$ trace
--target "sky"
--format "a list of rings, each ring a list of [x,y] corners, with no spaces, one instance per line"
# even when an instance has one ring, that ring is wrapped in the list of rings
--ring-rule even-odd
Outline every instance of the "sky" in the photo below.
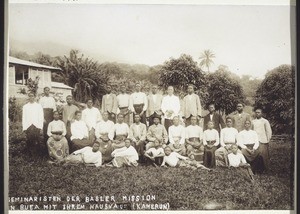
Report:
[[[292,48],[291,37],[295,35],[294,23],[291,24],[291,10],[290,6],[239,6],[203,5],[112,5],[90,4],[9,4],[9,35],[10,47],[31,54],[40,51],[53,56],[67,54],[72,48],[79,49],[85,56],[89,56],[100,62],[110,61],[133,64],[145,64],[151,66],[163,63],[171,57],[177,58],[182,54],[190,54],[196,62],[200,62],[199,58],[204,50],[209,49],[215,54],[214,63],[209,70],[214,71],[221,65],[227,65],[229,70],[239,75],[250,75],[254,77],[263,78],[266,72],[282,64],[292,64]],[[294,18],[295,14],[293,7],[292,15]]]

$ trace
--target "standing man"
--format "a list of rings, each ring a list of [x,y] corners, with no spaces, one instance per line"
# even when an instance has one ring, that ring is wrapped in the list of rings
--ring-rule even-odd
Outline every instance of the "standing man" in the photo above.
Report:
[[[93,101],[92,99],[88,99],[87,102],[87,108],[82,111],[82,119],[86,124],[88,128],[89,134],[89,140],[92,142],[94,142],[95,138],[95,130],[96,124],[102,120],[102,117],[98,108],[93,107]]]
[[[255,113],[255,117],[256,117],[252,122],[252,126],[253,130],[257,132],[258,136],[259,143],[259,147],[258,150],[263,161],[263,170],[264,170],[268,171],[269,169],[270,164],[269,149],[269,143],[272,136],[272,130],[269,121],[262,117],[262,109],[260,108],[256,108]]]
[[[197,119],[200,120],[201,116],[201,111],[202,109],[200,100],[199,96],[194,93],[194,85],[188,85],[187,91],[188,93],[189,94],[185,96],[183,100],[183,119],[185,119],[185,121],[186,127],[190,125],[191,123],[191,117],[193,116],[197,116]]]
[[[247,113],[243,112],[244,104],[242,103],[238,103],[237,106],[237,111],[232,114],[233,122],[233,127],[237,129],[238,131],[239,132],[243,130],[245,126],[244,125],[247,120],[250,121],[251,121],[250,115]]]
[[[214,104],[210,104],[208,110],[209,110],[209,114],[207,114],[204,118],[204,131],[208,129],[208,122],[211,121],[212,121],[214,125],[214,129],[216,129],[220,135],[220,133],[221,129],[225,127],[225,123],[221,115],[216,112],[215,110],[215,106]]]
[[[148,106],[147,97],[145,93],[141,92],[141,85],[138,83],[136,83],[135,88],[136,91],[130,96],[130,109],[133,113],[133,117],[137,114],[139,114],[141,118],[141,122],[145,124],[146,124],[146,111]]]
[[[103,96],[102,101],[102,113],[107,112],[108,112],[109,116],[109,120],[113,121],[114,123],[116,122],[117,106],[117,99],[116,95],[112,93],[112,91],[111,86],[107,86],[106,90],[107,92],[107,94]]]
[[[161,106],[162,100],[163,98],[161,94],[157,94],[158,88],[158,86],[157,85],[153,85],[152,88],[152,93],[148,95],[148,107],[146,113],[146,117],[149,118],[149,126],[153,125],[154,124],[153,119],[154,115],[156,114],[160,116],[162,115]]]
[[[138,114],[134,116],[134,119],[135,123],[133,123],[130,127],[129,134],[128,138],[130,138],[132,142],[133,145],[137,151],[139,155],[139,160],[141,160],[144,154],[144,150],[146,137],[147,134],[146,125],[140,122],[141,117]]]
[[[43,132],[45,145],[48,139],[47,131],[48,125],[52,120],[53,122],[53,112],[56,111],[56,102],[54,98],[48,93],[50,93],[50,89],[49,87],[45,87],[44,90],[44,96],[40,98],[39,103],[42,106],[44,114],[44,119]]]
[[[168,131],[170,126],[173,125],[172,121],[174,116],[178,116],[179,115],[180,107],[180,102],[179,97],[175,96],[174,94],[174,90],[173,86],[169,86],[167,90],[167,94],[168,93],[162,100],[161,109],[163,113],[164,117],[164,125],[167,131]]]
[[[23,132],[24,130],[26,134],[26,138],[27,148],[31,156],[37,154],[39,145],[39,141],[40,133],[41,129],[43,129],[44,115],[43,109],[41,105],[36,102],[35,101],[35,95],[31,92],[28,94],[29,102],[23,106],[22,111],[22,126]]]
[[[66,136],[65,136],[70,143],[71,131],[71,122],[74,121],[75,117],[75,112],[80,110],[79,109],[76,105],[73,104],[73,99],[71,95],[68,95],[66,98],[67,105],[64,105],[63,108],[62,117],[63,115],[63,122],[65,123],[67,132]]]
[[[117,114],[121,113],[122,114],[124,115],[124,121],[128,126],[130,123],[130,117],[131,111],[129,109],[130,95],[126,93],[126,88],[124,84],[122,84],[120,88],[121,92],[117,97]]]

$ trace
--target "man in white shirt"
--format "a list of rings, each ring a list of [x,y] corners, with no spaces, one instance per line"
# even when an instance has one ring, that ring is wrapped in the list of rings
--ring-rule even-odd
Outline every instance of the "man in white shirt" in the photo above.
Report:
[[[146,126],[146,125],[140,122],[141,118],[138,114],[134,116],[134,119],[135,123],[133,123],[130,127],[129,134],[128,138],[130,138],[132,142],[133,145],[137,151],[140,157],[140,160],[144,159],[141,157],[144,153],[145,142],[147,133]]]
[[[102,165],[102,155],[100,151],[99,150],[99,146],[100,146],[98,142],[95,142],[91,148],[91,146],[87,146],[81,149],[75,151],[71,154],[64,159],[66,160],[64,160],[66,164],[78,164],[82,163],[88,166],[94,166],[98,167]]]
[[[136,91],[132,94],[130,96],[130,109],[133,113],[133,117],[137,114],[139,114],[141,118],[141,122],[145,124],[146,126],[146,111],[148,107],[148,103],[146,94],[142,92],[141,91],[141,85],[138,83],[136,83],[135,88]]]
[[[183,99],[183,117],[185,120],[186,127],[190,125],[191,123],[191,118],[192,116],[196,116],[198,121],[199,121],[201,117],[201,113],[202,109],[200,100],[199,96],[194,93],[194,85],[188,85],[187,92],[189,93]]]
[[[154,143],[154,147],[151,148],[145,151],[144,156],[146,159],[146,164],[148,165],[152,164],[157,167],[158,165],[159,167],[162,163],[164,154],[164,149],[163,149],[161,144],[159,140],[155,140]]]
[[[47,133],[47,129],[48,125],[53,119],[53,112],[56,111],[56,102],[54,98],[48,93],[50,93],[50,89],[49,87],[45,87],[44,90],[44,96],[40,98],[39,102],[43,108],[44,114],[44,123],[43,127],[44,141],[46,143],[48,139]]]
[[[152,93],[148,95],[148,107],[146,113],[146,117],[148,118],[149,122],[149,126],[153,125],[154,124],[153,119],[154,115],[156,114],[161,116],[162,114],[161,107],[162,99],[163,99],[162,95],[157,93],[158,89],[158,87],[157,85],[153,85],[152,88]]]
[[[86,124],[88,128],[89,132],[89,140],[92,142],[96,141],[95,140],[95,130],[96,124],[102,120],[102,117],[98,108],[93,107],[93,101],[92,99],[88,99],[87,102],[87,108],[85,108],[82,112],[82,119]]]
[[[114,128],[114,124],[111,120],[107,119],[109,118],[108,112],[105,112],[102,114],[103,120],[97,123],[95,129],[95,131],[96,141],[100,143],[100,149],[99,149],[102,154],[102,161],[104,162],[108,162],[112,160],[111,154],[113,150],[112,145],[112,141],[114,137],[114,133],[112,131]]]
[[[169,133],[168,131],[169,139],[169,147],[174,151],[180,154],[180,155],[184,155],[186,154],[185,141],[185,128],[181,125],[179,125],[179,117],[177,116],[176,115],[173,119],[173,125],[169,127]]]
[[[128,137],[129,133],[129,126],[125,123],[124,122],[124,117],[122,114],[118,114],[117,119],[117,123],[116,123],[111,131],[112,132],[111,135],[114,136],[112,143],[113,150],[114,149],[121,148],[125,146],[125,139]]]
[[[272,136],[272,130],[269,121],[262,117],[262,109],[260,108],[256,108],[255,111],[255,117],[256,117],[252,122],[252,126],[253,130],[257,132],[258,136],[259,144],[259,152],[262,157],[263,161],[263,164],[262,169],[266,171],[268,171],[270,166],[269,147],[269,143]]]
[[[198,125],[197,124],[197,116],[191,116],[190,121],[191,119],[191,125],[185,128],[185,140],[187,147],[187,154],[189,158],[194,159],[198,161],[203,162],[204,148],[203,141],[202,143],[203,135],[203,129]]]
[[[75,121],[71,123],[71,134],[72,147],[71,145],[72,151],[74,151],[83,148],[86,146],[92,146],[94,142],[90,142],[88,138],[89,133],[88,132],[88,128],[85,122],[80,119],[82,119],[82,115],[81,111],[76,111],[75,114]]]
[[[35,95],[31,92],[29,92],[28,96],[28,100],[29,102],[23,106],[22,111],[22,128],[25,133],[26,133],[26,137],[27,149],[28,149],[30,154],[32,155],[36,155],[40,146],[40,133],[43,128],[44,116],[44,114],[42,106],[36,102],[35,101]]]
[[[126,88],[124,84],[122,84],[120,88],[121,93],[117,96],[117,106],[118,106],[117,110],[117,114],[122,113],[124,117],[124,121],[129,127],[130,123],[130,118],[131,112],[129,108],[130,99],[130,95],[126,93]]]
[[[168,95],[164,96],[162,100],[161,109],[163,113],[164,117],[164,125],[167,131],[169,130],[169,128],[172,124],[172,120],[174,116],[179,116],[180,108],[180,102],[179,97],[175,96],[174,94],[174,90],[173,86],[169,86],[167,91]]]
[[[216,166],[222,166],[227,167],[228,165],[228,159],[227,157],[230,152],[231,154],[231,149],[232,145],[236,144],[236,140],[238,132],[237,129],[233,128],[232,126],[232,122],[233,122],[231,117],[227,117],[226,119],[226,123],[227,127],[226,127],[221,130],[220,139],[220,145],[222,146],[215,151],[216,162]],[[239,153],[241,153],[240,149],[239,151],[238,149]]]
[[[210,168],[214,168],[216,165],[215,156],[215,152],[219,143],[219,134],[217,130],[215,129],[214,128],[214,123],[211,121],[209,121],[207,125],[208,129],[204,131],[203,136],[203,144],[205,148],[204,151],[204,157],[203,162],[206,167]]]

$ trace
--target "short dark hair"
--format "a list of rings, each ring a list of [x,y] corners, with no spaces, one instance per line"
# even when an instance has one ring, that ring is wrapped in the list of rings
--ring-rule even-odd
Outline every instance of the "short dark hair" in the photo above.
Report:
[[[244,107],[246,105],[242,102],[237,102],[236,106],[240,104]]]
[[[83,113],[79,110],[75,111],[75,116],[80,113]]]
[[[66,98],[70,97],[73,98],[73,96],[71,95],[67,95]]]
[[[232,122],[233,118],[229,116],[227,116],[225,120],[228,121],[226,120],[231,120]]]
[[[93,99],[92,98],[88,98],[86,101],[87,104],[88,101],[92,101],[93,103]]]
[[[263,112],[263,108],[261,107],[254,107],[254,111],[253,109],[254,113],[256,110],[261,110],[261,112]]]
[[[46,86],[45,88],[44,86],[44,90],[48,88],[50,91],[50,87]]]

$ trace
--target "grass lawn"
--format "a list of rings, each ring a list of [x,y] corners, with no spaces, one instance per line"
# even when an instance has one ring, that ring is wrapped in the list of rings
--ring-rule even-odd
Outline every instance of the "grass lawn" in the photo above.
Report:
[[[198,169],[193,171],[193,170],[181,168],[160,168],[140,166],[133,168],[99,168],[87,167],[83,165],[75,166],[56,166],[47,164],[47,156],[41,157],[29,157],[25,151],[25,142],[10,143],[9,170],[9,197],[48,196],[61,196],[64,201],[58,203],[58,209],[62,209],[62,203],[66,204],[65,197],[70,196],[79,196],[85,205],[85,209],[89,209],[89,203],[85,203],[84,198],[87,196],[114,196],[117,203],[122,201],[122,196],[131,195],[155,195],[155,200],[148,203],[169,203],[170,210],[202,210],[207,203],[215,202],[221,205],[218,209],[293,209],[293,172],[294,150],[291,146],[293,142],[277,143],[270,144],[271,161],[272,165],[271,170],[268,174],[255,175],[255,183],[248,182],[238,175],[234,170],[228,169],[218,168],[210,172]],[[18,205],[21,203],[17,202],[10,205]],[[43,201],[34,204],[42,205]]]

